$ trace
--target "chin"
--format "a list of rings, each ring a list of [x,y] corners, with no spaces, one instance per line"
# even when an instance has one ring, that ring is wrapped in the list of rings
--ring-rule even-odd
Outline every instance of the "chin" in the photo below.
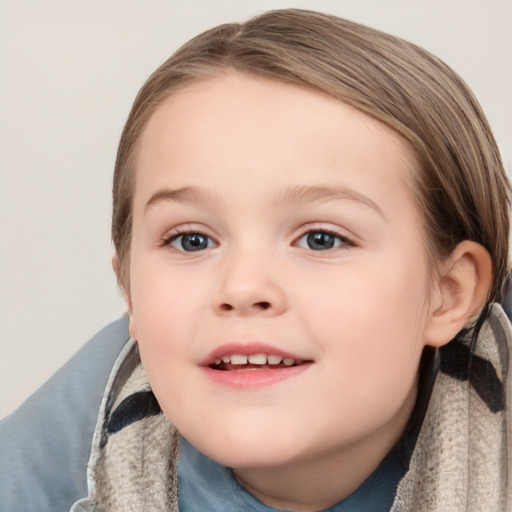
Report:
[[[274,450],[272,453],[263,452],[253,447],[249,449],[245,448],[241,448],[228,454],[214,451],[205,454],[210,458],[227,467],[235,469],[241,469],[272,468],[284,466],[292,462],[295,459],[291,455],[282,453],[276,454]]]
[[[199,439],[197,443],[194,438],[187,438],[191,444],[208,457],[225,466],[236,469],[274,467],[283,466],[293,461],[298,456],[296,443],[292,443],[288,440],[294,436],[289,436],[287,440],[274,435],[271,440],[268,436],[258,436],[252,429],[247,429],[242,437],[240,433],[226,432],[218,436]]]

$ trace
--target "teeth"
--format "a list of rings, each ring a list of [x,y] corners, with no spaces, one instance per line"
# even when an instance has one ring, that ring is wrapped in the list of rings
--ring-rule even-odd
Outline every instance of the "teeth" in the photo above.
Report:
[[[247,356],[245,355],[244,355],[235,354],[231,356],[231,364],[236,365],[243,365],[247,364],[248,360]]]
[[[298,365],[303,363],[303,360],[296,360],[292,358],[284,357],[277,355],[268,355],[264,353],[248,355],[239,354],[225,355],[220,358],[216,358],[214,362],[216,366],[220,365],[221,363],[237,365],[244,365],[248,364],[259,365],[278,365],[282,363],[286,366],[290,367],[296,364]]]
[[[267,363],[267,355],[263,353],[259,353],[261,354],[256,354],[248,356],[248,362],[251,364],[263,365]]]

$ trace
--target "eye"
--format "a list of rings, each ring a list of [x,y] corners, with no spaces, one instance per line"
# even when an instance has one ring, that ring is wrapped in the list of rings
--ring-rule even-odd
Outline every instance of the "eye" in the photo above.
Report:
[[[166,240],[165,245],[169,245],[175,249],[180,251],[191,252],[204,250],[216,246],[216,243],[208,236],[198,232],[192,232],[188,233],[180,233],[172,236]]]
[[[329,231],[319,230],[311,231],[306,233],[297,241],[296,245],[299,247],[316,251],[324,251],[346,245],[353,245],[351,241],[342,236]]]

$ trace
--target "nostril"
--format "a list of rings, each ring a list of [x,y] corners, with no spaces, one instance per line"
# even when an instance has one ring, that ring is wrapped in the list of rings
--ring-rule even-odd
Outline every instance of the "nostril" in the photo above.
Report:
[[[245,311],[246,307],[242,305],[240,306],[234,305],[227,303],[221,303],[219,306],[220,311],[227,312],[237,310],[241,312]],[[260,311],[265,311],[271,308],[271,303],[266,301],[254,302],[251,307],[246,312],[253,308]]]
[[[270,308],[270,303],[265,301],[261,302],[258,302],[254,304],[255,307],[262,310],[266,310]]]

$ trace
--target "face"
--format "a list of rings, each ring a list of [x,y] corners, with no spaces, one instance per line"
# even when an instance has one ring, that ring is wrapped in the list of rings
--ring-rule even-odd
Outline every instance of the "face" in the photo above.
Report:
[[[277,467],[346,455],[350,451],[380,450],[384,456],[403,430],[415,398],[415,382],[427,322],[429,281],[421,221],[407,184],[417,165],[407,145],[387,127],[351,107],[326,95],[273,81],[232,73],[189,86],[166,100],[153,115],[143,133],[137,163],[130,269],[130,333],[139,343],[142,360],[162,410],[188,440],[209,457],[234,468]]]

